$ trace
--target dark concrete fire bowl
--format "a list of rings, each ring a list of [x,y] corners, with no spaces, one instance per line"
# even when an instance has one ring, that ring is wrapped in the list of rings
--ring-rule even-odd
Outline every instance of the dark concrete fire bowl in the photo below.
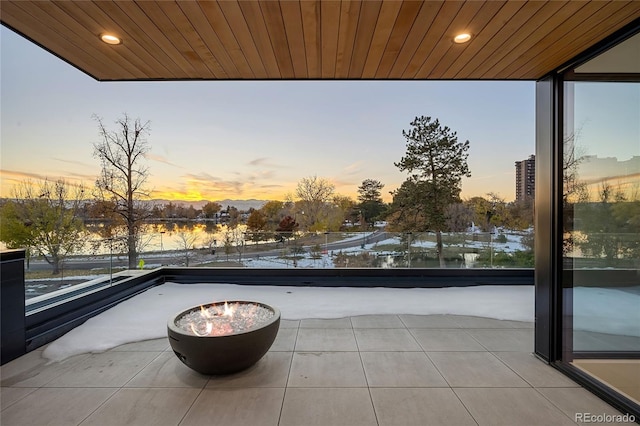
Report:
[[[202,374],[209,375],[229,374],[243,370],[253,365],[263,357],[272,345],[278,332],[280,321],[280,313],[278,309],[262,303],[246,301],[230,301],[213,303],[188,309],[171,317],[168,322],[168,336],[170,344],[175,354],[185,365]],[[206,311],[206,326],[200,323],[198,327],[186,327],[187,319],[199,316],[201,311]],[[225,305],[231,308],[235,307],[241,318],[237,320],[241,325],[235,324],[233,319],[225,319]],[[207,320],[211,318],[211,323],[220,322],[220,328],[216,325],[210,327]],[[259,311],[254,322],[250,317],[255,311]],[[211,312],[215,312],[213,316],[209,316]]]

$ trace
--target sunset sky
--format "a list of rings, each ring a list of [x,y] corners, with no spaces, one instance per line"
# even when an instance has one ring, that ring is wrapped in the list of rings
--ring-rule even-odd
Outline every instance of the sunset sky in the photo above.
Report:
[[[407,177],[393,165],[404,155],[406,145],[401,133],[417,115],[431,116],[458,133],[459,140],[470,140],[469,163],[472,177],[463,181],[462,198],[496,192],[509,201],[515,197],[515,162],[534,154],[534,82],[366,81],[141,82],[100,83],[7,29],[1,28],[1,125],[0,196],[9,197],[15,184],[26,179],[64,179],[92,186],[99,171],[99,161],[93,157],[93,144],[99,140],[97,125],[91,115],[98,114],[109,127],[124,112],[151,122],[150,153],[145,160],[151,172],[149,183],[153,198],[184,200],[259,199],[281,199],[293,193],[298,180],[314,175],[328,179],[335,185],[337,193],[355,197],[357,188],[365,178],[377,179],[385,184],[383,195],[390,202],[389,191],[396,189]]]

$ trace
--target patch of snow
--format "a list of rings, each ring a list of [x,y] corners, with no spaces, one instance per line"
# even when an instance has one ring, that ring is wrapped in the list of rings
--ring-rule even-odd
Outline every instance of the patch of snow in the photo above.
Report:
[[[281,311],[282,319],[334,318],[375,314],[414,314],[418,315],[445,314],[478,316],[506,320],[527,321],[532,322],[534,318],[534,286],[490,286],[398,289],[390,288],[349,288],[270,286],[244,286],[228,284],[183,284],[167,283],[152,288],[88,320],[47,346],[43,353],[44,357],[53,361],[59,361],[74,355],[89,352],[101,352],[126,343],[166,337],[167,333],[166,324],[171,316],[189,308],[212,302],[237,300],[258,301],[277,307]]]

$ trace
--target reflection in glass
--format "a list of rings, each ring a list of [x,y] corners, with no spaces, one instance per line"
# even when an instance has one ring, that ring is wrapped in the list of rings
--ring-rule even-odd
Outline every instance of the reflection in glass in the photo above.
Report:
[[[563,262],[565,290],[565,360],[636,401],[640,400],[640,251],[640,82],[565,82],[565,95],[563,162]]]

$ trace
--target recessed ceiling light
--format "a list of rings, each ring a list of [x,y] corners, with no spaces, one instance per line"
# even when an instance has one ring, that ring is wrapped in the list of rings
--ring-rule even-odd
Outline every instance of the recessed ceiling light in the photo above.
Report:
[[[463,34],[459,34],[454,37],[454,42],[460,44],[468,42],[471,38],[471,35],[467,33],[461,33]]]
[[[109,34],[100,34],[100,39],[104,42],[111,45],[118,45],[122,42],[120,38],[116,36]]]

